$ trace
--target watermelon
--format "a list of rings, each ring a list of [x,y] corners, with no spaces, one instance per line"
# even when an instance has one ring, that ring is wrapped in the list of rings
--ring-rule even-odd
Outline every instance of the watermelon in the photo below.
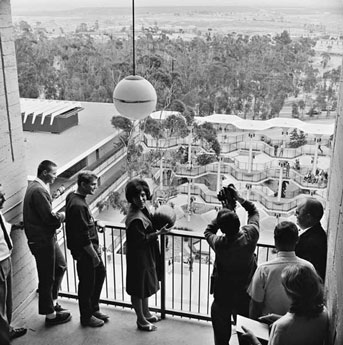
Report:
[[[173,208],[168,205],[160,205],[156,210],[152,217],[152,222],[154,229],[159,230],[167,224],[167,228],[169,228],[175,224],[176,218],[176,214]]]

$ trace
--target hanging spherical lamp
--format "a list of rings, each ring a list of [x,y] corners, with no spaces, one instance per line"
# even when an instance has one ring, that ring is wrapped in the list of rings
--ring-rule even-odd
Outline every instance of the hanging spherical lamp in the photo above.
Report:
[[[152,84],[142,77],[135,75],[135,66],[136,62],[135,51],[135,11],[134,0],[132,0],[132,63],[133,75],[126,77],[117,84],[113,93],[113,102],[118,112],[123,116],[133,120],[141,120],[148,116],[155,110],[157,99],[156,92]]]
[[[118,112],[123,116],[133,120],[141,120],[148,116],[155,110],[157,99],[156,91],[155,90],[151,83],[142,77],[136,75],[132,75],[125,78],[118,83],[113,93],[113,102]]]

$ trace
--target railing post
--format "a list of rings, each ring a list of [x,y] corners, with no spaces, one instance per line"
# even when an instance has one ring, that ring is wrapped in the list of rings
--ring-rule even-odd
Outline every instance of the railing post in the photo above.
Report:
[[[161,276],[161,292],[160,296],[161,300],[160,302],[161,310],[161,318],[164,319],[165,319],[166,313],[166,308],[165,304],[166,298],[166,289],[165,282],[166,284],[165,269],[165,250],[166,248],[165,243],[166,241],[165,236],[163,233],[161,236],[161,259],[162,263],[161,268],[162,269]]]

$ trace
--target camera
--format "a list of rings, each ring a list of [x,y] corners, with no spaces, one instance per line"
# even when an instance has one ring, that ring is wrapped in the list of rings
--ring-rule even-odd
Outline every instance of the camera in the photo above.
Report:
[[[233,210],[235,209],[237,204],[235,196],[236,196],[235,188],[233,184],[229,184],[227,187],[223,187],[219,192],[217,195],[218,200],[222,203],[223,207],[229,208],[229,209]]]

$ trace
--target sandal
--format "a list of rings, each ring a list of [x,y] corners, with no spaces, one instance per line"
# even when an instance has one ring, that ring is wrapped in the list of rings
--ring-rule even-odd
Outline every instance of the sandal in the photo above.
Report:
[[[161,319],[158,315],[154,314],[156,315],[152,315],[150,318],[146,318],[147,321],[152,323],[161,321]]]
[[[156,331],[157,329],[157,327],[155,325],[151,324],[150,323],[146,325],[141,325],[137,320],[137,328],[142,331],[148,331],[146,332]]]

